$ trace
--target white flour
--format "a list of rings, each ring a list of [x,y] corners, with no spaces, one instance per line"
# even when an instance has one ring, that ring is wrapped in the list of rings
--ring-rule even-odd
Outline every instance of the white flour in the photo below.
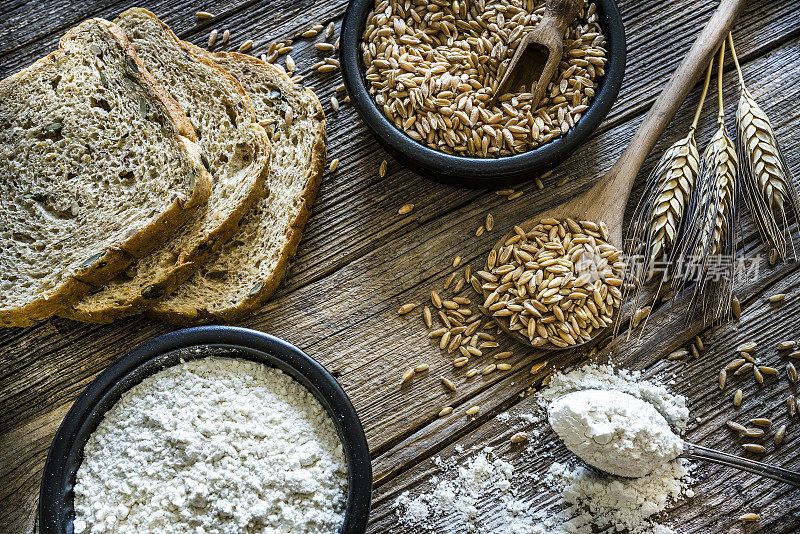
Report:
[[[347,473],[342,444],[326,411],[306,388],[277,369],[243,359],[206,357],[167,368],[130,389],[107,413],[87,443],[75,486],[75,533],[119,532],[124,533],[158,532],[163,534],[196,533],[336,533],[343,521],[346,498]]]
[[[591,389],[620,391],[650,403],[669,423],[680,434],[684,433],[690,416],[685,397],[671,393],[664,384],[655,379],[643,380],[641,372],[622,369],[616,370],[610,365],[591,364],[566,373],[558,373],[553,376],[547,388],[538,394],[539,405],[545,408],[554,400],[568,393],[581,390]]]
[[[454,462],[438,462],[443,474],[441,479],[433,479],[433,489],[414,496],[406,492],[396,500],[397,513],[401,523],[418,531],[437,532],[470,532],[516,534],[590,534],[600,531],[627,531],[632,534],[671,534],[672,530],[655,522],[653,517],[684,497],[691,497],[689,463],[680,459],[663,463],[644,478],[629,479],[600,474],[573,458],[565,462],[554,462],[544,476],[514,470],[510,463],[495,457],[491,449],[484,449],[457,468]],[[540,458],[552,445],[552,433],[544,430],[541,412],[555,400],[571,392],[592,389],[623,392],[650,403],[678,435],[686,428],[689,416],[685,398],[671,393],[655,379],[644,380],[639,372],[615,371],[611,366],[591,364],[568,373],[555,374],[547,388],[535,395],[540,413],[515,416],[541,428],[526,429],[531,439],[523,455],[535,455]],[[500,518],[487,512],[498,509],[500,503],[506,512]],[[535,492],[523,498],[516,495],[531,491]],[[474,485],[476,478],[484,482]]]
[[[678,457],[682,453],[683,442],[671,429],[662,415],[650,404],[626,393],[591,389],[569,393],[555,400],[548,409],[550,425],[568,449],[590,465],[609,473],[625,477],[643,477],[658,467]]]
[[[395,504],[398,509],[401,523],[408,526],[414,526],[425,529],[435,529],[434,520],[446,514],[457,526],[456,531],[465,530],[474,530],[478,527],[477,520],[480,506],[490,494],[506,495],[511,488],[511,481],[513,474],[513,465],[495,457],[491,448],[487,447],[480,451],[463,466],[446,465],[437,459],[438,466],[454,473],[453,478],[441,480],[437,478],[431,479],[434,486],[431,491],[412,497],[407,491],[402,493]]]
[[[674,534],[673,530],[654,521],[650,518],[683,497],[691,497],[694,493],[687,486],[691,482],[688,461],[677,460],[659,466],[647,476],[637,479],[616,478],[600,474],[582,465],[553,463],[544,482],[558,491],[565,507],[555,514],[543,514],[530,509],[526,503],[514,502],[508,507],[510,514],[508,533],[521,534],[591,534],[599,530],[626,531],[631,534]]]

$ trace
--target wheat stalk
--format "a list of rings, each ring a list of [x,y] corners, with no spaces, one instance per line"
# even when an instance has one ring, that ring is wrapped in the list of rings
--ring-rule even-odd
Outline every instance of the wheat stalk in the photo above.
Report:
[[[790,171],[783,157],[773,129],[767,116],[751,95],[745,86],[739,63],[735,51],[731,34],[729,32],[728,39],[739,79],[740,95],[736,118],[737,128],[736,148],[740,163],[739,171],[749,209],[756,223],[763,242],[776,251],[781,260],[785,261],[787,254],[787,243],[792,245],[793,257],[797,257],[790,227],[791,223],[800,221],[800,200]]]
[[[695,277],[699,277],[696,281],[690,307],[692,311],[698,304],[702,305],[704,315],[719,320],[729,314],[735,270],[735,260],[737,173],[737,156],[733,142],[727,132],[724,121],[724,110],[722,94],[722,77],[725,46],[724,42],[719,55],[717,86],[718,100],[718,128],[704,151],[698,178],[698,186],[689,204],[689,221],[680,253],[681,270],[677,278],[679,291]]]
[[[686,136],[677,141],[667,149],[647,178],[644,192],[634,213],[626,239],[626,256],[641,255],[642,261],[635,265],[628,265],[637,271],[630,273],[635,282],[634,287],[625,286],[624,299],[631,290],[635,290],[634,309],[636,309],[643,290],[644,278],[658,260],[670,258],[679,235],[688,203],[694,189],[699,172],[700,160],[695,138],[695,134],[709,85],[713,62],[709,66],[700,98],[692,123]]]

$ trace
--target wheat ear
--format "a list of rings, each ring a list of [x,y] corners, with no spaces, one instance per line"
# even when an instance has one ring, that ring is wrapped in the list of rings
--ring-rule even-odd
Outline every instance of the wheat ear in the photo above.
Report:
[[[724,42],[719,55],[717,87],[718,99],[718,128],[704,151],[699,173],[698,184],[689,205],[689,221],[680,253],[681,271],[678,277],[678,290],[697,277],[690,306],[692,310],[698,305],[702,306],[705,317],[720,320],[730,313],[729,305],[732,294],[735,266],[737,171],[737,157],[734,145],[725,128],[722,89],[722,77],[725,46]]]
[[[728,39],[739,79],[740,95],[736,117],[737,129],[736,147],[740,163],[739,170],[746,200],[753,218],[756,222],[761,238],[770,248],[775,249],[780,259],[785,262],[790,244],[793,258],[797,257],[790,227],[793,222],[800,222],[800,200],[790,171],[783,157],[773,129],[767,116],[751,95],[745,86],[740,66],[735,51],[731,34],[729,32]]]
[[[633,286],[626,285],[623,298],[627,299],[631,291],[635,291],[633,306],[637,309],[643,290],[644,280],[656,262],[670,257],[684,221],[684,214],[696,183],[700,166],[699,155],[695,139],[695,133],[709,86],[713,64],[713,60],[709,65],[697,108],[687,135],[677,141],[667,149],[647,178],[644,192],[635,210],[626,238],[626,257],[638,255],[642,258],[640,262],[631,262],[631,268],[636,269],[636,273],[629,273],[635,282]],[[662,274],[667,275],[666,268]]]

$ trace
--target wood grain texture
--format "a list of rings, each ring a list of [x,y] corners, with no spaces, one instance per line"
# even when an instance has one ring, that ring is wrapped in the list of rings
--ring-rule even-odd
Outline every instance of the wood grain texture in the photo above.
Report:
[[[475,269],[501,233],[515,222],[576,195],[603,174],[621,154],[658,91],[682,56],[718,2],[621,1],[629,42],[628,69],[622,95],[599,133],[546,179],[544,192],[526,184],[523,197],[511,203],[491,192],[461,190],[427,182],[389,159],[389,174],[381,180],[376,171],[385,155],[347,104],[335,115],[327,104],[341,76],[308,74],[320,55],[307,38],[296,42],[292,54],[307,83],[315,87],[329,116],[329,153],[341,160],[339,169],[325,179],[293,268],[277,296],[243,325],[275,334],[301,347],[334,372],[355,404],[366,429],[374,461],[376,498],[371,532],[399,532],[391,506],[398,492],[424,487],[434,454],[454,455],[453,445],[498,442],[503,455],[511,428],[496,419],[498,412],[530,409],[517,394],[543,377],[528,374],[529,363],[543,359],[543,354],[511,343],[513,370],[467,379],[426,338],[418,311],[400,318],[396,310],[403,302],[420,302],[451,273],[450,260],[458,254]],[[139,317],[108,325],[84,325],[57,318],[26,329],[0,329],[0,531],[32,532],[39,475],[49,443],[68,406],[96,374],[131,348],[175,327]],[[800,274],[794,265],[765,270],[758,282],[738,291],[746,310],[740,322],[711,328],[697,321],[684,329],[680,303],[659,305],[642,340],[625,341],[625,331],[611,341],[615,361],[653,373],[676,370],[691,378],[675,388],[690,397],[692,411],[704,420],[689,436],[700,444],[736,451],[735,444],[719,431],[731,406],[714,391],[716,373],[740,338],[797,337],[799,303],[795,294],[777,312],[764,305],[763,296],[780,288],[796,286]],[[792,170],[800,173],[800,142],[797,138],[800,64],[800,11],[798,2],[772,1],[752,5],[740,16],[735,37],[750,90],[772,119]],[[221,0],[213,5],[165,0],[144,4],[169,22],[180,35],[204,46],[210,28],[231,28],[231,46],[252,37],[260,54],[272,40],[295,36],[315,23],[341,19],[345,1],[294,2],[287,0],[268,2]],[[688,525],[687,532],[710,533],[719,525],[740,532],[734,513],[746,504],[763,516],[763,532],[789,532],[800,527],[792,492],[774,483],[753,484],[754,477],[703,466],[695,489],[699,496],[670,512],[668,522]],[[127,0],[91,2],[23,2],[15,0],[0,7],[0,76],[5,76],[49,51],[67,27],[94,14],[111,18],[134,3]],[[666,147],[686,133],[698,94],[696,89],[673,121],[639,175],[644,177]],[[666,364],[662,356],[702,331],[713,341],[705,358],[686,364]],[[742,414],[756,413],[760,403],[773,408],[787,389],[784,379],[779,388],[768,383],[759,397],[754,384],[748,382]],[[782,455],[768,458],[798,468],[798,429],[790,424]],[[508,452],[518,470],[543,471],[550,460],[515,449]],[[409,387],[400,389],[400,376],[408,365],[425,362],[432,367]],[[550,357],[549,367],[579,362],[591,347]],[[743,231],[747,254],[764,254],[747,217]],[[735,110],[735,78],[725,75],[729,125]],[[712,105],[703,116],[698,139],[707,140],[714,126]],[[489,211],[495,217],[495,230],[476,239],[475,231]],[[457,393],[448,393],[438,381],[444,375],[457,383]],[[212,10],[218,18],[198,24],[195,11]],[[467,419],[462,412],[474,403],[482,406],[479,418]],[[435,413],[446,404],[456,406],[455,414],[440,420]],[[396,210],[408,201],[416,204],[414,211],[401,217]],[[641,191],[640,182],[627,208],[629,216]],[[565,452],[556,450],[552,458],[566,458]],[[499,508],[486,518],[496,522]]]

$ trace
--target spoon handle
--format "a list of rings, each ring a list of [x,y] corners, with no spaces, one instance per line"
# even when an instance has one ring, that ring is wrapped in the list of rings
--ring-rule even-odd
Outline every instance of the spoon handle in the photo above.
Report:
[[[622,155],[586,198],[591,202],[586,218],[591,219],[598,216],[610,226],[621,226],[626,205],[635,179],[650,152],[693,87],[701,78],[714,55],[724,41],[737,15],[746,4],[747,0],[721,0],[719,5],[670,79],[653,104]],[[609,219],[615,216],[616,222]],[[599,198],[607,202],[598,202]]]
[[[774,466],[711,449],[688,443],[684,443],[684,449],[681,456],[687,458],[705,460],[746,471],[772,479],[790,484],[800,488],[800,472],[793,471],[779,467]]]
[[[543,25],[548,24],[556,28],[559,36],[562,37],[568,26],[574,21],[583,5],[583,0],[547,0],[545,7],[545,11],[541,23]]]

